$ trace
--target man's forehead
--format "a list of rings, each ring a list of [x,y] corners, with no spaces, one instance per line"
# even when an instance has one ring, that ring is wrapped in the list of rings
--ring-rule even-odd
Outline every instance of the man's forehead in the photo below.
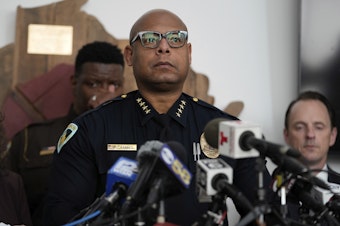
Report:
[[[162,11],[154,11],[146,14],[141,17],[134,25],[132,29],[132,35],[140,31],[150,30],[159,32],[164,33],[168,31],[179,30],[187,30],[186,26],[180,18],[174,14],[170,12],[160,10]]]

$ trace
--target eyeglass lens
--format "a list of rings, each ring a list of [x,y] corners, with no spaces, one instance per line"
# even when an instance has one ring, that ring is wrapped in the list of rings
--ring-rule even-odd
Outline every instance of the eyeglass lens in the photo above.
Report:
[[[185,44],[187,36],[185,32],[179,31],[175,31],[173,32],[169,32],[165,34],[161,34],[157,32],[148,32],[142,33],[140,37],[142,45],[145,47],[150,48],[157,48],[159,45],[162,38],[163,37],[167,40],[168,44],[172,47],[177,48],[181,47]]]

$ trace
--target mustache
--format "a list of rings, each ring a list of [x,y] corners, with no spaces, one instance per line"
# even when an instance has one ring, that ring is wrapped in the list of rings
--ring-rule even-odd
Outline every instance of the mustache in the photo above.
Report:
[[[302,146],[302,148],[311,147],[309,146],[317,147],[318,147],[318,146],[315,141],[316,140],[308,140],[304,142]]]

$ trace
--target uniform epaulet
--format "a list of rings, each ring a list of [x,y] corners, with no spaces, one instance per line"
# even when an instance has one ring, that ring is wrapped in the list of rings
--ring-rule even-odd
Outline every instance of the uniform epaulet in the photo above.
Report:
[[[115,102],[121,101],[127,98],[128,96],[128,94],[123,94],[119,96],[118,96],[115,98],[105,102],[102,104],[104,106],[110,103]]]
[[[214,106],[196,97],[194,97],[187,95],[188,98],[194,103],[207,108],[215,108]]]

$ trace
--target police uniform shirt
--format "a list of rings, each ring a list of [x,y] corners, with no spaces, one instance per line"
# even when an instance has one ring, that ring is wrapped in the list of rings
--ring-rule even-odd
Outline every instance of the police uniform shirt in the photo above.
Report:
[[[159,140],[164,128],[156,118],[160,115],[154,109],[141,95],[138,91],[133,91],[84,114],[68,126],[58,142],[58,150],[54,155],[49,196],[47,202],[47,209],[45,217],[48,225],[65,223],[82,209],[90,205],[96,197],[101,195],[104,191],[107,171],[121,155],[131,159],[135,159],[138,148],[148,140]],[[195,175],[196,159],[205,158],[204,153],[193,153],[193,144],[198,144],[205,126],[213,118],[222,117],[233,120],[237,119],[210,105],[184,94],[182,94],[175,104],[170,109],[167,114],[171,118],[167,128],[170,133],[167,139],[181,143],[187,152],[188,160],[185,164],[191,171],[193,176],[190,189],[175,197],[167,199],[165,208],[167,221],[173,223],[181,225],[190,225],[201,217],[207,209],[208,204],[199,204],[195,192]],[[254,159],[235,160],[224,158],[234,169],[234,184],[252,201],[254,201],[257,180]],[[269,184],[270,180],[269,172],[265,172],[265,184]]]
[[[77,116],[71,107],[68,115],[58,118],[39,123],[34,123],[28,126],[14,136],[11,142],[8,157],[6,160],[7,167],[13,171],[19,173],[23,180],[32,218],[33,224],[36,226],[42,225],[43,200],[46,194],[48,181],[49,171],[52,160],[53,153],[56,149],[57,143],[60,136],[69,123]]]

